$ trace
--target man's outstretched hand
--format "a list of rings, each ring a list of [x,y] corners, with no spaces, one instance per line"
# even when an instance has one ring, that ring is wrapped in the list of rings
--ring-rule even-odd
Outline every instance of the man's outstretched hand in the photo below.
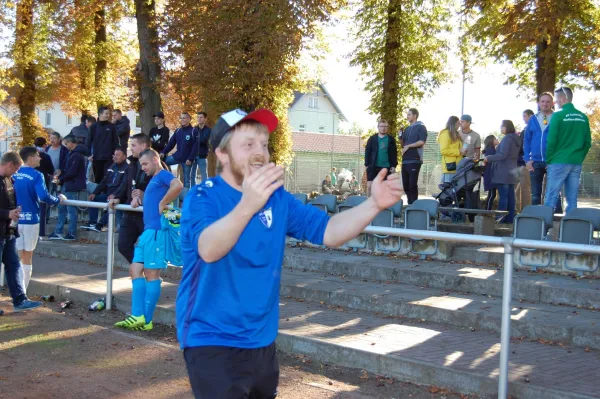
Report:
[[[387,180],[383,180],[387,174],[387,169],[383,168],[378,174],[373,181],[371,188],[371,197],[377,207],[381,210],[389,208],[398,202],[404,194],[404,192],[399,174],[392,174],[388,176]]]

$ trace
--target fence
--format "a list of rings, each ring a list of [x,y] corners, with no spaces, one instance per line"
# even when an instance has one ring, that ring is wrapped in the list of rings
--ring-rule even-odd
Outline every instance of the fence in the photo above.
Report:
[[[513,267],[513,255],[516,248],[525,248],[563,252],[570,252],[600,255],[600,246],[533,240],[517,239],[506,237],[499,237],[453,233],[424,230],[413,230],[394,228],[370,226],[364,229],[364,233],[370,234],[387,235],[408,238],[417,238],[430,240],[445,241],[492,246],[504,248],[504,276],[502,300],[500,369],[498,391],[498,399],[507,399],[508,379],[508,368],[510,340],[511,310]],[[114,253],[114,238],[115,210],[109,208],[108,228],[106,309],[112,309],[112,288]],[[62,204],[66,205],[104,209],[108,208],[107,204],[103,203],[67,200]],[[143,208],[132,208],[127,205],[117,205],[116,210],[142,212]]]

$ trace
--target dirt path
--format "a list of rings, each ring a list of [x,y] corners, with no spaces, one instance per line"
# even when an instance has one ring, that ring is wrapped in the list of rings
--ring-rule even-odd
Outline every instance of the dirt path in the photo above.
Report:
[[[122,313],[115,311],[89,312],[85,306],[77,304],[64,313],[60,312],[56,303],[48,303],[41,309],[23,313],[14,313],[5,289],[0,294],[0,308],[6,312],[0,319],[0,398],[188,398],[192,397],[181,352],[176,344],[175,329],[169,326],[159,326],[149,333],[136,333],[112,329],[113,323],[123,317]],[[280,353],[281,374],[279,399],[348,399],[379,398],[450,399],[475,397],[452,393],[433,387],[422,387],[372,375],[360,370],[339,367],[313,362],[309,358]]]

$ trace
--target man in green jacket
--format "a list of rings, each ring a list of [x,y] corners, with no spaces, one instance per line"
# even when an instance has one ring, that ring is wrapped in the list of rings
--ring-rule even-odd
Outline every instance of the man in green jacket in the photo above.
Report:
[[[564,184],[567,203],[566,213],[577,207],[577,200],[582,164],[591,146],[591,133],[589,121],[586,115],[575,108],[572,103],[573,93],[571,89],[566,86],[555,91],[555,104],[562,109],[554,113],[547,140],[546,154],[547,172],[547,179],[545,199],[544,205],[553,207]]]

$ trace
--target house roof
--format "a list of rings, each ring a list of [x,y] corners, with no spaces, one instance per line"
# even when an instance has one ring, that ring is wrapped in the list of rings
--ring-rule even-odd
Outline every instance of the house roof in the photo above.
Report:
[[[348,120],[333,98],[324,85],[319,83],[317,86],[322,91],[324,95],[330,102],[338,114],[340,114],[340,120],[347,122]],[[303,93],[298,91],[294,91],[294,97],[292,102],[289,107],[293,107],[303,96],[308,93]]]
[[[293,144],[292,148],[294,152],[307,152],[326,153],[347,154],[357,154],[360,150],[360,154],[364,154],[364,144],[358,136],[354,136],[303,132],[293,132],[292,135]]]

